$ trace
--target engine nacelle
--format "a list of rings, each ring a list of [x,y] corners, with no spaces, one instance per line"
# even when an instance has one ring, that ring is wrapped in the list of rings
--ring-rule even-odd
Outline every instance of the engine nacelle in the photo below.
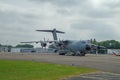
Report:
[[[43,47],[46,47],[47,45],[47,43],[43,42],[41,42],[41,46]]]

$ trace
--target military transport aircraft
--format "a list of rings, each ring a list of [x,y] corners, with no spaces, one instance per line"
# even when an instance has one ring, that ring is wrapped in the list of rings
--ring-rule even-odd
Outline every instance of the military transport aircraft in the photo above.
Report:
[[[76,55],[81,56],[85,56],[85,54],[88,53],[86,52],[91,50],[91,45],[92,47],[91,42],[90,40],[81,40],[77,41],[73,40],[58,40],[57,33],[64,33],[66,32],[59,31],[55,29],[51,30],[37,30],[35,31],[46,32],[51,32],[53,36],[53,39],[55,40],[51,41],[44,41],[46,40],[42,41],[38,41],[24,42],[20,42],[23,43],[41,43],[42,48],[43,47],[46,47],[47,43],[52,43],[56,50],[59,54],[60,55],[65,55],[69,53],[74,56]]]

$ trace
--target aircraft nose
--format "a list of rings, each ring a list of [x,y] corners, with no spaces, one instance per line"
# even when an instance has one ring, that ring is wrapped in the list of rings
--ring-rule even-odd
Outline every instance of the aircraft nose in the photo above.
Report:
[[[90,50],[91,48],[91,46],[90,45],[86,45],[86,50]]]

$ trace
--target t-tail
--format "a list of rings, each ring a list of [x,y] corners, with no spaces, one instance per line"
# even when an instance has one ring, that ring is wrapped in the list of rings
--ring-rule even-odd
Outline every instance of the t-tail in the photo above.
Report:
[[[59,31],[55,29],[51,30],[37,30],[35,31],[47,32],[51,32],[53,34],[53,38],[54,40],[58,40],[57,35],[57,33],[64,33],[66,32]]]

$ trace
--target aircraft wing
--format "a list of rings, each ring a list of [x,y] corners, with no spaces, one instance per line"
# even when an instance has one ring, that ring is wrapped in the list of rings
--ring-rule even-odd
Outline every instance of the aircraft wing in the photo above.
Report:
[[[56,41],[31,41],[27,42],[19,42],[22,43],[43,43],[43,42],[47,43],[58,42]]]
[[[22,43],[41,43],[43,41],[30,41],[28,42],[19,42]]]

